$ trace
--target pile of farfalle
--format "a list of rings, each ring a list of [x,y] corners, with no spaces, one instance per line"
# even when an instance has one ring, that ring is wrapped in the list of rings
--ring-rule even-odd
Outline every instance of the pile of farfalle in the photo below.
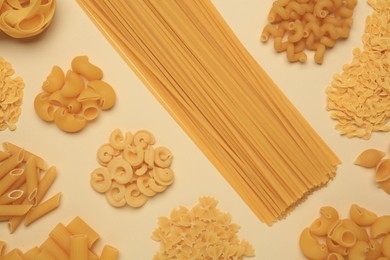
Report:
[[[50,24],[54,15],[56,3],[55,0],[0,0],[0,30],[11,37],[18,38],[26,38],[38,35],[46,29]]]

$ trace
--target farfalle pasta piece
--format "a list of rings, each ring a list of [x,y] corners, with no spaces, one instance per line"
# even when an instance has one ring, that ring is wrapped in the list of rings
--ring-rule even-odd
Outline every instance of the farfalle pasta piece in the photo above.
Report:
[[[99,67],[95,65],[90,62],[88,56],[77,56],[72,60],[71,65],[73,71],[81,75],[88,80],[101,80],[103,76],[103,72]]]
[[[45,1],[35,0],[28,1],[28,5],[26,2],[22,2],[9,0],[4,0],[2,8],[0,10],[0,30],[12,37],[17,38],[26,38],[35,36],[43,32],[50,24],[54,15],[56,4],[56,0],[49,0]]]

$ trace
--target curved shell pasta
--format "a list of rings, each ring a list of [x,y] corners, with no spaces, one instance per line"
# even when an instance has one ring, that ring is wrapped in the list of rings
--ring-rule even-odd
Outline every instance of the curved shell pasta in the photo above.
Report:
[[[120,184],[127,184],[132,179],[133,175],[133,170],[131,166],[126,160],[121,157],[116,157],[109,162],[107,167],[111,177],[113,179]]]
[[[67,98],[71,97],[75,97],[79,95],[82,91],[84,88],[84,81],[81,77],[81,76],[74,72],[70,70],[69,69],[67,73],[66,74],[64,86],[62,87],[60,91],[62,96]]]
[[[100,146],[97,152],[97,159],[100,165],[101,164],[103,166],[107,166],[108,164],[114,157],[117,153],[113,147],[109,144],[105,144]]]
[[[349,250],[348,255],[348,259],[361,260],[365,260],[366,258],[366,254],[367,254],[369,250],[369,246],[367,242],[365,241],[357,241]]]
[[[342,225],[346,228],[352,232],[353,232],[356,237],[357,240],[368,241],[369,239],[368,233],[367,233],[366,229],[359,226],[353,221],[350,219],[343,219],[342,221]]]
[[[127,188],[123,185],[115,182],[112,182],[110,189],[105,193],[106,198],[109,203],[113,206],[116,207],[122,207],[126,205],[125,195],[126,189]]]
[[[389,215],[385,215],[377,218],[377,219],[371,226],[371,234],[373,238],[377,238],[385,235],[390,233],[390,217]]]
[[[127,144],[128,146],[132,141],[133,136],[132,136],[131,132],[126,132],[124,136],[122,132],[120,129],[116,129],[112,131],[109,138],[109,142],[111,145],[113,147],[118,150],[123,150]]]
[[[86,119],[82,116],[77,114],[72,114],[67,111],[66,108],[61,107],[56,110],[56,111],[54,115],[54,121],[57,126],[62,130],[66,132],[73,133],[77,132],[81,130],[85,127],[87,123]]]
[[[66,107],[68,104],[70,99],[66,98],[61,94],[61,90],[58,90],[51,93],[49,98],[49,102],[54,105],[60,107]]]
[[[149,198],[140,192],[136,183],[131,183],[133,184],[129,184],[126,188],[125,197],[126,201],[129,206],[137,208],[143,206],[147,201],[148,199]]]
[[[388,179],[388,180],[377,183],[377,186],[382,189],[387,193],[390,194],[390,179]]]
[[[310,232],[309,228],[305,228],[302,232],[299,239],[299,244],[302,251],[305,256],[311,259],[325,259],[328,253],[328,249],[327,249],[326,245],[320,243]]]
[[[355,159],[354,164],[367,168],[373,168],[377,166],[377,165],[380,161],[385,155],[385,152],[375,149],[368,149],[357,155],[359,156]]]
[[[327,260],[344,260],[344,256],[340,254],[334,252],[330,252],[332,253],[329,253],[326,259]]]
[[[357,241],[356,236],[353,232],[342,225],[343,224],[341,220],[338,220],[331,229],[328,234],[328,237],[337,243],[344,247],[348,248],[353,246],[356,242]]]
[[[374,213],[355,204],[352,204],[350,210],[350,216],[353,221],[357,224],[363,226],[365,226],[373,224],[377,218],[377,215]]]
[[[174,180],[174,176],[173,171],[169,168],[164,168],[154,167],[153,170],[153,178],[155,179],[158,184],[167,186],[172,184]]]
[[[103,75],[103,71],[98,67],[90,62],[88,56],[77,56],[72,60],[71,65],[73,71],[81,75],[87,79],[90,80],[98,80],[102,79]]]
[[[70,99],[69,99],[66,105],[67,110],[71,113],[74,113],[75,114],[80,112],[82,107],[82,105],[79,101],[78,102],[76,98],[72,98]]]
[[[309,228],[312,234],[319,236],[326,236],[330,228],[334,223],[336,221],[330,221],[322,216],[318,218],[311,224]]]
[[[83,101],[81,104],[81,113],[87,121],[91,121],[97,118],[100,112],[100,110],[98,104],[96,100],[86,100],[88,101]]]
[[[89,82],[88,83],[88,87],[89,87],[98,93],[101,97],[99,101],[99,105],[101,106],[102,110],[106,110],[111,109],[114,105],[116,101],[116,95],[114,90],[111,85],[110,85],[104,81],[100,80],[93,80]]]
[[[157,147],[154,152],[155,156],[154,161],[157,166],[162,168],[166,168],[171,166],[173,158],[173,156],[171,152],[168,148],[164,147]]]
[[[334,241],[328,236],[326,238],[326,244],[330,252],[334,252],[344,256],[347,255],[348,251],[348,248],[343,246],[342,246]]]
[[[383,256],[388,257],[386,258],[390,258],[390,234],[389,234],[385,236],[382,241],[382,252]]]
[[[43,92],[42,92],[35,97],[34,102],[34,108],[38,116],[43,120],[47,122],[51,122],[54,120],[55,108],[49,102],[49,93]]]
[[[106,167],[102,167],[95,169],[91,174],[91,176],[90,183],[93,189],[98,192],[101,193],[107,192],[110,189],[112,182],[109,171],[108,170]]]
[[[376,182],[381,182],[386,181],[390,179],[390,159],[385,159],[380,162],[377,167],[376,172],[375,178]]]
[[[99,100],[101,97],[98,93],[91,88],[90,87],[85,87],[77,98],[78,101],[81,102],[89,100]]]
[[[142,164],[144,161],[144,153],[143,149],[140,145],[134,146],[130,145],[126,145],[124,150],[123,153],[123,157],[135,168],[139,168]]]
[[[375,239],[370,239],[368,242],[369,249],[366,255],[367,258],[365,259],[370,260],[374,260],[379,259],[377,258],[381,256],[382,247],[381,249],[381,244]]]
[[[65,80],[65,75],[62,69],[58,66],[53,66],[53,67],[50,73],[47,77],[42,86],[42,89],[47,92],[51,93],[60,89],[63,87]]]

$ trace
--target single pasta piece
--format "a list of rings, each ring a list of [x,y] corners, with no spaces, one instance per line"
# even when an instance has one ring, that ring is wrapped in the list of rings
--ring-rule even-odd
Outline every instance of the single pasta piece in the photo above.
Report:
[[[7,217],[12,216],[23,216],[31,209],[33,205],[29,204],[26,204],[22,205],[0,205],[0,217],[7,216]]]
[[[119,253],[118,249],[115,248],[109,245],[105,245],[103,248],[102,252],[100,256],[100,260],[114,260],[118,259]]]
[[[64,86],[62,87],[60,91],[61,95],[65,98],[77,97],[81,93],[84,88],[84,81],[82,77],[76,73],[71,70],[69,70],[66,74]]]
[[[65,82],[65,75],[63,71],[60,67],[55,65],[56,66],[53,66],[51,71],[44,82],[43,83],[42,88],[45,92],[52,93],[61,89],[63,86]]]
[[[358,241],[349,249],[348,254],[348,259],[355,259],[357,260],[362,259],[366,259],[366,254],[367,254],[369,250],[369,246],[367,242],[365,241]]]
[[[88,248],[91,248],[96,241],[100,238],[99,234],[90,226],[82,219],[79,217],[75,217],[66,227],[72,235],[82,234],[86,234],[88,238]]]
[[[309,228],[305,228],[302,232],[300,236],[299,242],[300,248],[305,256],[311,259],[323,259],[327,256],[328,252],[328,250],[325,244],[321,244],[310,232]]]
[[[81,75],[88,80],[101,80],[103,76],[103,71],[98,67],[90,62],[88,56],[78,56],[74,58],[73,59],[71,63],[71,67],[73,71]]]
[[[70,236],[70,260],[83,260],[88,259],[88,238],[86,234],[79,234],[75,235]]]
[[[350,218],[357,224],[361,226],[366,226],[371,225],[376,221],[377,217],[377,215],[373,212],[358,206],[359,205],[353,204],[352,203],[350,210],[349,215],[350,213]]]
[[[386,181],[390,179],[390,159],[385,159],[378,163],[376,170],[375,179],[376,182],[382,182]]]
[[[106,110],[111,109],[114,105],[116,101],[116,95],[114,90],[111,85],[101,80],[93,80],[89,82],[88,83],[88,87],[94,90],[95,91],[100,95],[99,104],[101,106],[102,110]]]
[[[26,214],[25,221],[25,225],[27,226],[34,222],[38,219],[42,217],[55,209],[59,206],[61,197],[61,193],[58,193],[49,199],[41,203],[33,208]]]
[[[46,239],[41,245],[39,249],[44,250],[52,256],[55,256],[56,259],[61,260],[68,260],[69,258],[69,256],[66,251],[63,250],[54,240],[49,237],[50,238]],[[87,259],[86,257],[85,259]]]

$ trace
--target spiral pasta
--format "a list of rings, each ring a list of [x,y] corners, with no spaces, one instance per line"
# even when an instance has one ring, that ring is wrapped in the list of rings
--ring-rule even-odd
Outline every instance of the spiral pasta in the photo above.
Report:
[[[124,133],[119,129],[114,129],[109,136],[109,142],[100,146],[97,152],[97,160],[102,167],[100,167],[92,171],[90,184],[95,191],[105,194],[108,202],[115,207],[122,207],[126,204],[131,207],[137,208],[142,206],[152,197],[166,190],[174,181],[174,175],[171,166],[173,160],[173,156],[170,150],[165,147],[160,147],[154,148],[155,140],[154,135],[150,132],[146,130],[139,130],[133,134],[129,131]]]
[[[54,121],[58,128],[69,133],[75,133],[80,131],[85,128],[88,123],[96,119],[99,115],[101,110],[107,110],[112,108],[116,101],[116,97],[114,89],[107,83],[102,81],[103,73],[101,69],[90,62],[88,56],[76,56],[71,63],[72,69],[65,74],[60,67],[54,65],[42,86],[43,91],[37,95],[34,101],[34,108],[38,116],[43,120],[49,122]]]

